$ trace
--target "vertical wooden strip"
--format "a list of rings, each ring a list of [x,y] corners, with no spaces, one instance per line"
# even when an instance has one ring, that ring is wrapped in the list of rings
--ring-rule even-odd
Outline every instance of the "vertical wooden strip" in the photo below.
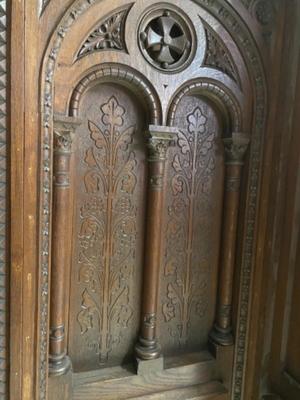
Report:
[[[11,150],[10,154],[11,162],[11,238],[10,248],[11,250],[10,293],[10,302],[11,306],[10,323],[10,340],[13,345],[10,349],[10,398],[15,399],[22,399],[22,378],[23,368],[22,364],[23,312],[23,305],[22,301],[23,291],[23,200],[24,196],[23,189],[24,136],[24,27],[24,1],[13,1],[11,4],[11,41],[14,45],[11,48],[10,65],[10,73],[12,78],[10,84],[10,109],[14,110],[10,117],[11,141]]]
[[[6,55],[7,35],[6,31],[7,23],[7,9],[6,0],[1,0],[0,3],[0,398],[4,400],[7,398],[7,390],[8,370],[7,372],[8,344],[7,336],[8,328],[8,304],[7,297],[8,293],[7,288],[8,280],[7,257],[7,215],[7,198],[8,194],[7,187],[7,150],[8,146],[7,139],[7,122],[6,118],[7,114],[6,105],[7,70],[6,65]]]

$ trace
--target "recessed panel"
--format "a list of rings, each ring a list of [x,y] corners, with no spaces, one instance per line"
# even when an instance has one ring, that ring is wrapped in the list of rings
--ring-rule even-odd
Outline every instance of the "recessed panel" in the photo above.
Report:
[[[77,133],[77,145],[73,172],[74,184],[74,225],[69,337],[69,352],[75,370],[85,370],[121,364],[131,359],[135,342],[137,337],[140,313],[141,279],[143,260],[145,197],[145,181],[144,116],[135,99],[124,88],[114,85],[103,84],[94,87],[87,92],[80,107],[80,116],[84,121]]]
[[[168,172],[166,187],[165,227],[162,260],[162,268],[160,294],[160,336],[164,354],[177,352],[198,351],[206,346],[209,332],[212,326],[215,313],[215,304],[217,284],[217,275],[220,241],[223,183],[223,157],[220,126],[217,114],[209,103],[197,96],[187,96],[182,99],[178,107],[174,124],[179,130],[175,147],[171,148],[169,153]]]

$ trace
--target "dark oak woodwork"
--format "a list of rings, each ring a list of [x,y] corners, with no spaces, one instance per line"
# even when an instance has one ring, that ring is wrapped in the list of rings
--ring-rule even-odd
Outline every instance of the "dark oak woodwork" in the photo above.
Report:
[[[293,400],[299,393],[299,319],[298,250],[299,142],[296,132],[299,119],[289,111],[300,96],[288,99],[287,74],[299,86],[296,70],[300,57],[288,61],[293,67],[278,68],[278,54],[284,47],[284,36],[297,31],[298,5],[295,12],[281,0],[177,0],[164,2],[148,0],[23,0],[11,3],[11,115],[11,311],[10,398],[19,400],[140,399],[181,399],[250,400],[259,394],[287,395]],[[279,117],[281,92],[285,95],[283,109],[295,126],[285,128],[285,116]],[[274,253],[280,282],[272,285],[273,268],[269,265]],[[288,200],[273,201],[282,188],[287,188]],[[262,310],[264,298],[272,316],[269,323]],[[281,333],[276,337],[265,332],[272,324]],[[259,345],[259,333],[264,333],[265,345]],[[275,88],[279,77],[283,82],[279,89]],[[283,140],[286,128],[288,141]]]

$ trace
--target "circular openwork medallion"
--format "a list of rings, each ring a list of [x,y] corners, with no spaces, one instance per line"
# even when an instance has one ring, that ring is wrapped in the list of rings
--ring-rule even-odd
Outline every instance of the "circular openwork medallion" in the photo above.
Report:
[[[192,24],[188,19],[176,11],[169,9],[154,9],[147,13],[142,20],[139,29],[139,42],[142,52],[149,63],[158,69],[167,72],[176,72],[185,68],[189,63],[194,52],[195,44],[195,36]]]

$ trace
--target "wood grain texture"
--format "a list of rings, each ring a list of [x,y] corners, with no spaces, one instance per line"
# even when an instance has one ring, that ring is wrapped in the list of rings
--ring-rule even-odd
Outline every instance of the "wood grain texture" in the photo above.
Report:
[[[136,396],[141,396],[148,393],[164,391],[204,383],[216,379],[217,375],[215,368],[215,362],[208,353],[203,352],[183,357],[175,357],[165,360],[165,370],[156,372],[152,371],[145,376],[138,376],[127,369],[117,367],[107,371],[103,370],[101,375],[89,374],[77,374],[73,376],[74,388],[74,399],[78,400],[85,398],[88,400],[95,400],[99,398],[107,400],[120,399],[125,399]]]

